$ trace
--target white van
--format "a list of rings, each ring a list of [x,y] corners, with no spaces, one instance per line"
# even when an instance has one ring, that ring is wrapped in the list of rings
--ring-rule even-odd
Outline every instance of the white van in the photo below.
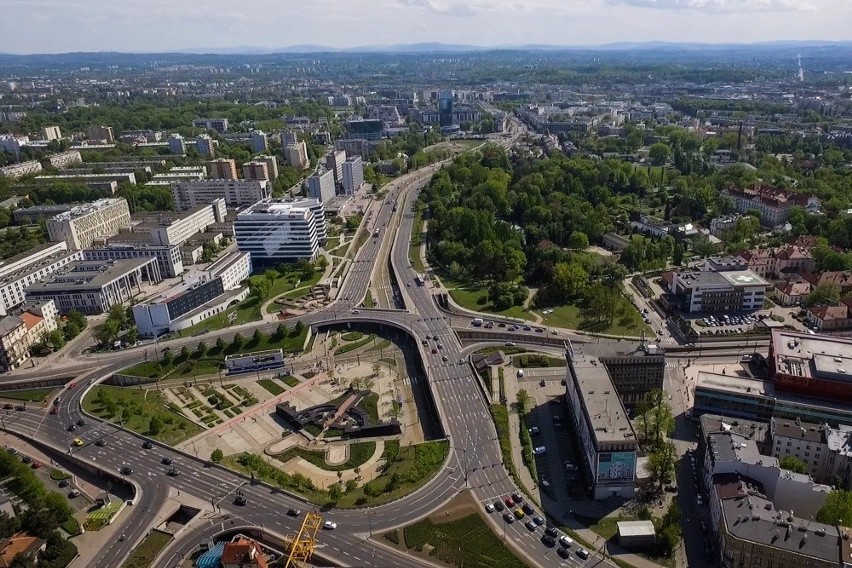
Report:
[[[559,542],[560,546],[564,547],[565,548],[570,548],[574,543],[573,539],[567,536],[564,536],[560,537]]]

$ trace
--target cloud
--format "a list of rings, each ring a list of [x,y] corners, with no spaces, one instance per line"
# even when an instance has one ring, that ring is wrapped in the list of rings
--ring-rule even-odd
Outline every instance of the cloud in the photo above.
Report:
[[[784,12],[797,11],[802,12],[815,10],[814,6],[805,0],[604,0],[609,5],[622,5],[645,8],[651,8],[669,10],[690,10],[717,13],[746,12]]]
[[[441,2],[434,0],[396,0],[398,5],[402,6],[427,10],[438,15],[463,16],[473,16],[485,12],[508,11],[518,10],[527,8],[521,4],[493,2],[474,3],[468,2]]]

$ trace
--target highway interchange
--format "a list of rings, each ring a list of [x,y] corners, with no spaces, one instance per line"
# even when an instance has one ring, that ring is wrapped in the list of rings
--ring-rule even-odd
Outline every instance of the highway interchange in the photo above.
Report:
[[[406,175],[393,183],[374,217],[373,227],[399,227],[397,231],[382,231],[378,239],[371,236],[358,252],[334,304],[301,319],[314,327],[345,322],[379,323],[399,328],[415,337],[427,375],[412,380],[428,380],[451,451],[443,470],[417,492],[386,505],[364,510],[329,510],[322,515],[337,523],[338,529],[320,534],[321,554],[344,566],[415,566],[427,564],[369,540],[369,536],[409,524],[432,513],[467,488],[477,503],[494,502],[518,490],[504,468],[496,432],[485,400],[446,313],[439,309],[427,287],[405,285],[417,275],[409,265],[408,252],[413,222],[412,208],[419,191],[440,164]],[[69,368],[81,370],[75,388],[63,390],[58,415],[49,415],[46,408],[7,413],[1,420],[4,429],[40,443],[133,484],[137,494],[122,521],[125,540],[117,539],[97,556],[91,568],[118,567],[149,530],[155,514],[178,492],[210,504],[209,521],[192,525],[162,553],[155,566],[170,567],[193,551],[201,540],[232,526],[257,526],[281,536],[295,532],[302,520],[284,514],[289,507],[307,510],[313,507],[300,499],[260,483],[253,483],[239,474],[155,442],[150,450],[142,447],[147,438],[83,414],[81,402],[90,384],[104,380],[120,369],[142,359],[143,346]],[[587,562],[611,566],[608,561],[593,557],[586,562],[572,554],[570,559],[560,559],[540,542],[541,530],[531,533],[520,522],[505,526],[497,513],[488,518],[492,526],[527,563],[534,566],[580,566]],[[360,308],[377,262],[387,262],[387,252],[407,310],[371,310]],[[257,328],[270,333],[277,323],[256,323],[205,334],[206,343]],[[174,349],[197,343],[198,338],[182,338],[165,343]],[[182,473],[169,478],[163,459],[170,458]],[[236,490],[242,491],[248,500],[245,506],[233,504]],[[70,433],[68,425],[84,419],[87,424]],[[83,447],[74,447],[71,441],[76,437],[84,441]],[[124,466],[134,470],[127,476],[119,472]],[[432,349],[439,341],[444,349]],[[381,250],[384,239],[391,245]],[[427,335],[435,339],[422,344]],[[102,438],[105,446],[94,443]]]

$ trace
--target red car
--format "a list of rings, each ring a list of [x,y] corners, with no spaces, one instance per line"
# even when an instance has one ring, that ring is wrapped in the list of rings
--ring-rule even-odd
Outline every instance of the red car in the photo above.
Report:
[[[41,467],[42,465],[41,463],[37,461],[33,461],[31,465],[32,470],[33,469],[37,469]]]
[[[513,506],[514,508],[514,502],[512,498],[511,497],[507,497],[504,502],[505,502],[506,506],[511,509]]]
[[[58,414],[59,409],[57,406],[53,406],[50,411],[49,414],[54,415]]]
[[[72,389],[76,387],[76,383],[72,383],[74,382],[70,383],[69,383],[67,387],[68,389]]]

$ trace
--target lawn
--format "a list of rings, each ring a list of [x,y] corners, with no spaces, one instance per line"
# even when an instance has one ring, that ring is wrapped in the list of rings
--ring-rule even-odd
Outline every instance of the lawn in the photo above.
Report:
[[[306,294],[314,287],[323,275],[324,270],[317,269],[313,277],[307,280],[299,281],[299,273],[294,273],[288,278],[280,278],[275,281],[268,297],[273,300],[280,297],[285,297],[289,299],[294,299]],[[276,313],[281,309],[281,305],[273,301],[266,308],[267,313]]]
[[[190,438],[202,432],[201,427],[169,409],[163,395],[158,391],[100,385],[95,385],[83,400],[83,410],[100,418],[115,423],[123,422],[125,428],[138,433],[149,436],[169,445],[173,445]],[[151,420],[155,416],[161,424],[156,432],[151,432]]]
[[[306,325],[301,333],[296,333],[294,328],[287,329],[288,333],[284,338],[278,339],[273,336],[263,334],[260,343],[255,343],[251,337],[244,339],[244,343],[239,347],[232,343],[226,345],[222,353],[217,352],[215,346],[210,347],[202,357],[192,351],[186,359],[177,354],[167,361],[163,356],[159,360],[143,362],[123,370],[123,374],[135,376],[155,378],[164,378],[167,374],[169,378],[185,378],[219,373],[225,355],[254,352],[263,350],[280,348],[287,352],[301,352],[309,329]]]
[[[290,387],[294,387],[299,384],[299,380],[295,377],[291,375],[286,375],[282,377],[279,377],[282,381]]]
[[[49,396],[54,389],[28,389],[24,390],[13,390],[0,392],[0,398],[30,402],[42,402]]]
[[[285,389],[276,382],[275,380],[267,378],[256,381],[259,385],[269,392],[274,396],[276,396],[284,392]]]
[[[421,274],[425,272],[425,268],[420,255],[420,247],[422,243],[423,235],[423,228],[422,207],[417,207],[413,223],[409,251],[409,260],[415,271]]]
[[[375,334],[371,334],[366,337],[357,341],[353,342],[343,345],[335,350],[334,353],[336,355],[341,355],[354,350],[365,346],[372,342],[375,338]]]
[[[371,291],[368,289],[366,292],[366,294],[364,302],[364,307],[368,308],[372,308],[375,307],[375,303],[372,297]]]
[[[462,307],[472,311],[487,312],[523,320],[532,319],[529,313],[525,311],[522,306],[513,306],[505,310],[497,311],[487,299],[488,294],[486,288],[463,287],[453,288],[449,288],[449,280],[442,278],[442,280],[448,288],[449,294],[455,302]]]
[[[655,333],[649,326],[644,323],[640,314],[627,300],[623,299],[624,304],[622,315],[615,318],[612,325],[606,328],[589,330],[588,324],[582,315],[580,307],[572,304],[557,306],[548,309],[553,311],[547,314],[540,313],[543,319],[543,323],[549,326],[571,329],[586,330],[613,335],[640,336],[643,330],[647,336],[651,336]]]
[[[443,562],[460,568],[466,566],[499,566],[503,568],[525,568],[525,564],[511,553],[477,514],[472,514],[457,520],[445,523],[434,523],[427,518],[407,527],[403,530],[406,546],[410,549],[422,550],[427,544],[430,548],[429,555]]]
[[[219,330],[230,326],[261,320],[260,305],[258,300],[254,295],[249,297],[237,304],[218,314],[190,327],[177,332],[176,335],[182,337],[197,335],[199,332]]]
[[[159,555],[173,539],[172,535],[158,530],[151,530],[148,534],[134,550],[122,566],[122,568],[146,568],[150,567]]]
[[[274,458],[285,463],[297,457],[301,457],[310,463],[323,470],[335,472],[349,470],[359,467],[372,457],[376,449],[376,443],[372,441],[358,442],[349,445],[349,458],[345,463],[338,465],[330,465],[326,463],[324,456],[324,452],[318,452],[306,450],[302,448],[292,448]]]

